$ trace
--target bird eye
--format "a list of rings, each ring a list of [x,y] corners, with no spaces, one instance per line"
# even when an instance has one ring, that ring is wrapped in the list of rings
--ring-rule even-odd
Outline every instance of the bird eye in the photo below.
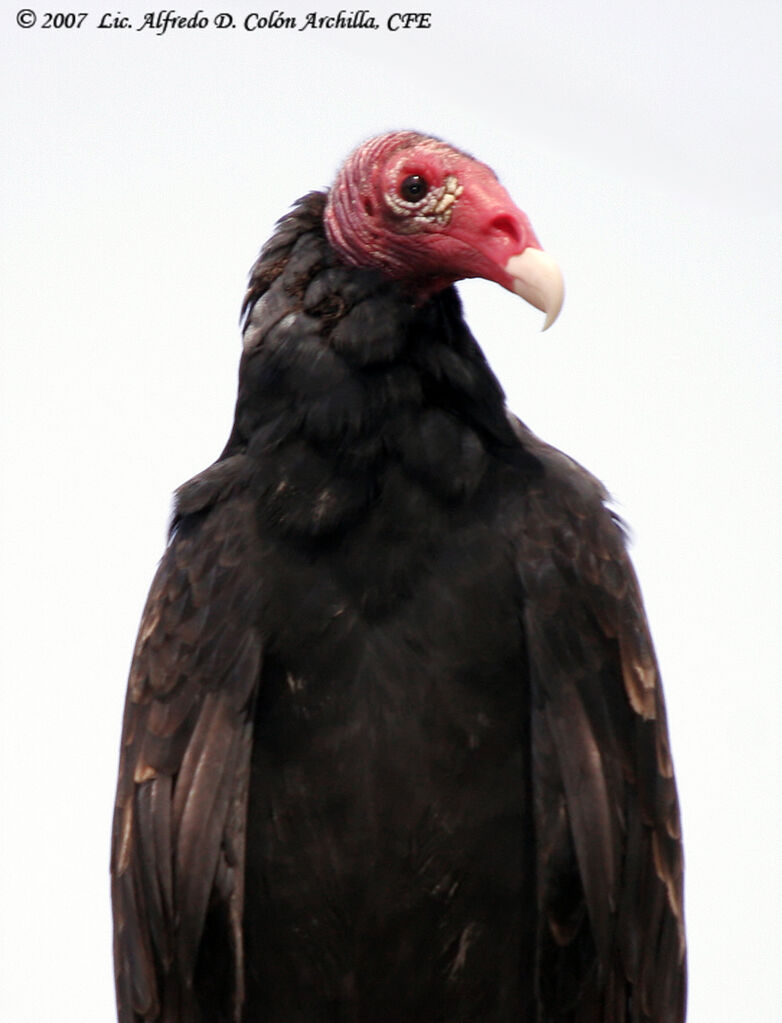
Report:
[[[426,195],[429,189],[427,181],[421,175],[410,175],[403,180],[399,189],[401,197],[409,202],[416,203],[422,200]]]

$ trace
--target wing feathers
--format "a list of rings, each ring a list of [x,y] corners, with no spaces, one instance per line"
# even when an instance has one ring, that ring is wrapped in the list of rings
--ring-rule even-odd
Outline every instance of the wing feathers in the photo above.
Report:
[[[226,1017],[224,1005],[203,1020],[195,1006],[194,975],[210,906],[222,904],[217,926],[226,928],[222,942],[238,987],[242,984],[241,913],[245,815],[254,694],[260,674],[262,641],[252,623],[257,620],[258,581],[246,553],[254,532],[251,505],[241,495],[233,475],[222,470],[203,486],[194,483],[185,498],[193,505],[199,495],[214,498],[220,482],[231,492],[231,499],[192,520],[180,519],[153,583],[142,620],[131,669],[123,733],[112,856],[118,1010],[120,1023],[182,1023],[205,1023]]]
[[[539,948],[539,984],[542,1002],[551,1019],[591,1019],[590,1010],[605,1023],[679,1023],[684,1017],[685,983],[680,825],[660,682],[640,594],[618,522],[604,506],[605,490],[581,467],[548,448],[517,424],[516,433],[544,466],[545,479],[531,484],[523,515],[518,564],[525,592],[525,619],[534,706],[532,737],[538,856],[538,899],[554,946],[542,931]],[[590,957],[578,911],[579,902],[586,910],[593,951]],[[588,966],[596,957],[597,974]]]
[[[618,839],[615,819],[601,755],[584,708],[575,691],[566,689],[560,699],[548,702],[546,719],[556,747],[573,835],[575,848],[590,917],[601,957],[607,957],[610,940],[609,914],[615,909]]]
[[[242,745],[242,736],[236,734],[233,718],[228,711],[223,694],[208,693],[204,701],[199,721],[187,750],[175,789],[172,816],[173,825],[177,838],[175,862],[176,868],[176,903],[179,910],[178,944],[177,949],[184,980],[191,983],[204,923],[209,896],[214,883],[227,809],[230,799],[237,759]],[[219,830],[214,827],[214,819],[224,824]]]
[[[136,798],[138,830],[137,850],[139,871],[142,877],[153,879],[153,883],[146,885],[146,920],[156,953],[165,968],[171,963],[173,904],[170,833],[170,778],[157,778],[140,786]]]

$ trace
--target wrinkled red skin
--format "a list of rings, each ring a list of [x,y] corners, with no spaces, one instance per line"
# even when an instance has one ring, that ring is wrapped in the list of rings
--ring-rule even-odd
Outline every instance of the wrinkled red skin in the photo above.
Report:
[[[445,143],[410,132],[398,132],[372,139],[354,152],[340,169],[329,196],[324,218],[329,241],[349,265],[380,270],[393,279],[406,283],[422,299],[461,279],[482,277],[513,291],[513,279],[504,269],[509,259],[529,247],[541,248],[525,213],[517,207],[490,168]],[[419,175],[427,181],[430,191],[443,186],[447,177],[454,176],[461,190],[444,222],[432,217],[415,216],[415,209],[399,211],[399,188],[409,175]]]

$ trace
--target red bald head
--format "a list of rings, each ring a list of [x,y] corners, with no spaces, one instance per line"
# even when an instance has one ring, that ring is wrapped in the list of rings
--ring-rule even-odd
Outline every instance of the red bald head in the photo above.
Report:
[[[512,201],[490,168],[439,140],[411,132],[395,132],[373,138],[353,152],[341,168],[331,190],[324,215],[328,239],[346,262],[357,267],[377,269],[404,284],[420,299],[462,278],[481,277],[497,282],[547,312],[547,327],[557,315],[562,301],[562,280],[555,263],[542,252],[527,217]]]

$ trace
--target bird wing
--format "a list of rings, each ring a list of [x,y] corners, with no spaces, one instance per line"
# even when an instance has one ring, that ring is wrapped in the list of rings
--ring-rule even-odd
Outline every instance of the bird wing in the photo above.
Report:
[[[112,891],[115,919],[115,965],[119,1022],[201,1020],[192,997],[197,960],[212,933],[222,947],[232,949],[230,965],[215,983],[214,1002],[229,1006],[203,1023],[237,1019],[243,972],[241,922],[244,864],[244,838],[254,695],[260,671],[262,641],[256,628],[258,583],[247,552],[253,527],[250,501],[240,492],[226,497],[235,474],[237,458],[217,465],[180,490],[179,519],[151,587],[132,660],[124,719],[112,843]],[[212,974],[221,975],[215,961]]]
[[[621,525],[605,504],[607,496],[601,484],[571,459],[546,445],[517,423],[517,434],[544,465],[544,475],[527,492],[520,545],[520,570],[525,592],[524,618],[532,688],[532,764],[536,831],[539,922],[538,947],[538,996],[546,1021],[600,1019],[602,1023],[676,1023],[683,1020],[686,982],[682,894],[682,856],[679,814],[661,685],[640,591],[627,551]]]

